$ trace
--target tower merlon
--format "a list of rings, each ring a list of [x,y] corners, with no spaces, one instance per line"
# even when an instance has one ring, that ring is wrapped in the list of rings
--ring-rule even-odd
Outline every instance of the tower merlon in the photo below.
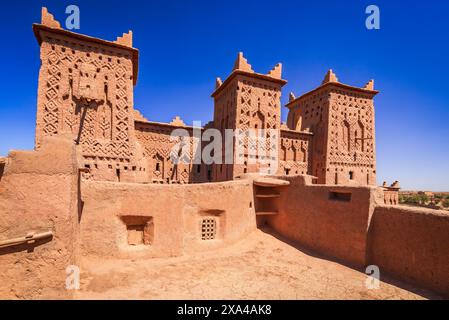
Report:
[[[373,91],[374,89],[374,80],[371,79],[365,86],[364,89]]]
[[[380,92],[374,89],[374,80],[370,80],[364,87],[358,87],[345,84],[339,81],[335,73],[331,68],[327,73],[321,85],[314,89],[310,91],[305,93],[298,97],[293,96],[293,100],[291,94],[289,101],[284,107],[290,108],[294,106],[298,101],[304,98],[309,95],[313,94],[323,89],[323,88],[332,87],[363,93],[368,93],[373,95],[373,97]]]
[[[91,43],[94,45],[99,45],[105,47],[111,47],[128,51],[130,54],[133,65],[133,81],[134,85],[137,83],[138,73],[139,51],[135,48],[132,47],[133,37],[132,31],[124,33],[122,37],[118,37],[116,41],[109,41],[77,33],[63,29],[58,21],[48,11],[44,6],[42,9],[42,13],[41,24],[37,23],[33,24],[33,31],[40,47],[48,37],[58,36],[64,38],[72,39],[83,42]]]
[[[52,28],[56,28],[61,29],[61,25],[60,24],[54,17],[51,13],[49,13],[47,8],[46,7],[42,7],[41,14],[41,24]]]
[[[289,97],[289,102],[290,102],[296,99],[296,98],[293,92],[290,92]]]
[[[244,58],[243,52],[239,52],[236,60],[234,64],[234,66],[233,71],[238,70],[254,73],[254,72],[251,65],[250,65],[245,57]]]
[[[129,47],[133,48],[133,33],[130,29],[128,32],[129,33],[123,33],[123,34],[120,38],[119,36],[115,42],[115,43]]]
[[[335,73],[334,73],[332,69],[329,69],[325,76],[324,80],[322,81],[322,85],[327,83],[334,82],[339,82],[337,77]]]
[[[283,64],[279,63],[270,71],[269,70],[268,76],[279,79],[282,79],[282,65]]]
[[[268,81],[277,83],[283,86],[288,82],[282,78],[282,64],[278,63],[268,74],[263,74],[255,72],[252,67],[244,56],[243,52],[239,52],[233,68],[231,74],[223,81],[219,78],[217,78],[215,91],[210,95],[213,97],[217,95],[232,79],[238,75],[242,75]]]
[[[174,116],[176,117],[170,122],[170,125],[177,126],[186,126],[186,125],[182,119],[178,116]]]

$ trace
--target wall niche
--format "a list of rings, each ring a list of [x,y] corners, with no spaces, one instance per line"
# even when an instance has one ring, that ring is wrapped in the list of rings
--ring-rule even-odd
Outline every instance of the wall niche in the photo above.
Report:
[[[126,228],[126,234],[127,244],[131,246],[135,246],[144,245],[148,246],[153,244],[154,238],[154,226],[153,217],[145,216],[130,215],[128,216],[121,216],[121,219],[124,224]]]

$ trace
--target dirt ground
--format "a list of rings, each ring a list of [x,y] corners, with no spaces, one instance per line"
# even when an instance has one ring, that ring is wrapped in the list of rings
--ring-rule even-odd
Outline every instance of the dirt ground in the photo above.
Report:
[[[304,250],[280,240],[272,234],[258,230],[240,242],[224,249],[216,251],[175,258],[130,261],[126,260],[84,260],[82,264],[81,289],[77,293],[76,298],[81,299],[252,299],[422,299],[439,297],[428,292],[393,281],[381,282],[379,289],[367,289],[365,283],[367,276],[363,273],[314,255]]]

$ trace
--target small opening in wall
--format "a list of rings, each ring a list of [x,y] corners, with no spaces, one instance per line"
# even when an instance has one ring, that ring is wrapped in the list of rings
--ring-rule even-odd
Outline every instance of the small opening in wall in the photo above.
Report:
[[[160,163],[156,163],[156,171],[160,171]]]
[[[4,163],[0,163],[0,181],[1,181],[4,171],[5,165]]]
[[[285,170],[285,174],[288,175],[289,175],[290,171],[291,170],[286,168]]]
[[[337,192],[329,192],[329,199],[332,200],[338,201],[349,202],[351,201],[352,194],[351,193]]]
[[[212,172],[210,168],[209,168],[207,172],[208,180],[209,181],[213,180],[212,179]]]
[[[201,239],[204,240],[212,240],[216,238],[216,225],[217,227],[216,220],[213,218],[204,218],[206,219],[202,219],[201,232]]]
[[[134,246],[141,245],[150,245],[153,243],[154,233],[154,226],[152,217],[144,216],[122,216],[121,219],[125,223],[126,227],[127,235],[127,241],[128,245]]]
[[[117,181],[120,182],[120,169],[116,169],[116,173]]]
[[[350,180],[354,180],[354,173],[355,172],[351,171],[349,173],[349,178]]]

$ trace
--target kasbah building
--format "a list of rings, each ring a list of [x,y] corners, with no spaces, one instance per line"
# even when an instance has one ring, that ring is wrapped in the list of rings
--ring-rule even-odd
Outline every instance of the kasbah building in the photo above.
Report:
[[[360,284],[364,285],[366,266],[376,266],[384,274],[409,286],[449,297],[449,216],[434,210],[398,206],[399,182],[376,186],[375,115],[374,98],[378,94],[371,79],[363,88],[341,83],[331,69],[317,88],[298,97],[289,95],[287,123],[281,123],[281,91],[287,81],[282,78],[282,65],[278,64],[266,74],[255,72],[242,53],[238,54],[232,71],[224,81],[217,77],[215,90],[211,95],[214,102],[214,119],[198,130],[216,129],[224,134],[225,130],[271,129],[276,131],[277,167],[268,175],[259,175],[260,164],[251,161],[248,140],[243,140],[243,163],[172,163],[170,153],[176,143],[170,136],[174,129],[183,129],[193,137],[194,127],[186,125],[178,116],[170,123],[148,121],[133,105],[133,89],[137,82],[139,53],[133,46],[131,31],[111,42],[64,30],[49,12],[43,7],[41,23],[32,25],[40,50],[41,66],[38,79],[37,113],[35,151],[12,151],[0,161],[0,295],[2,299],[77,298],[79,291],[66,289],[67,266],[79,266],[81,273],[81,288],[88,287],[83,279],[93,260],[100,266],[105,261],[148,263],[205,254],[213,258],[224,250],[231,251],[261,230],[269,230],[281,239],[322,256],[360,275]],[[179,298],[214,298],[191,294]],[[252,298],[271,298],[268,292]],[[156,279],[170,284],[169,276]]]

